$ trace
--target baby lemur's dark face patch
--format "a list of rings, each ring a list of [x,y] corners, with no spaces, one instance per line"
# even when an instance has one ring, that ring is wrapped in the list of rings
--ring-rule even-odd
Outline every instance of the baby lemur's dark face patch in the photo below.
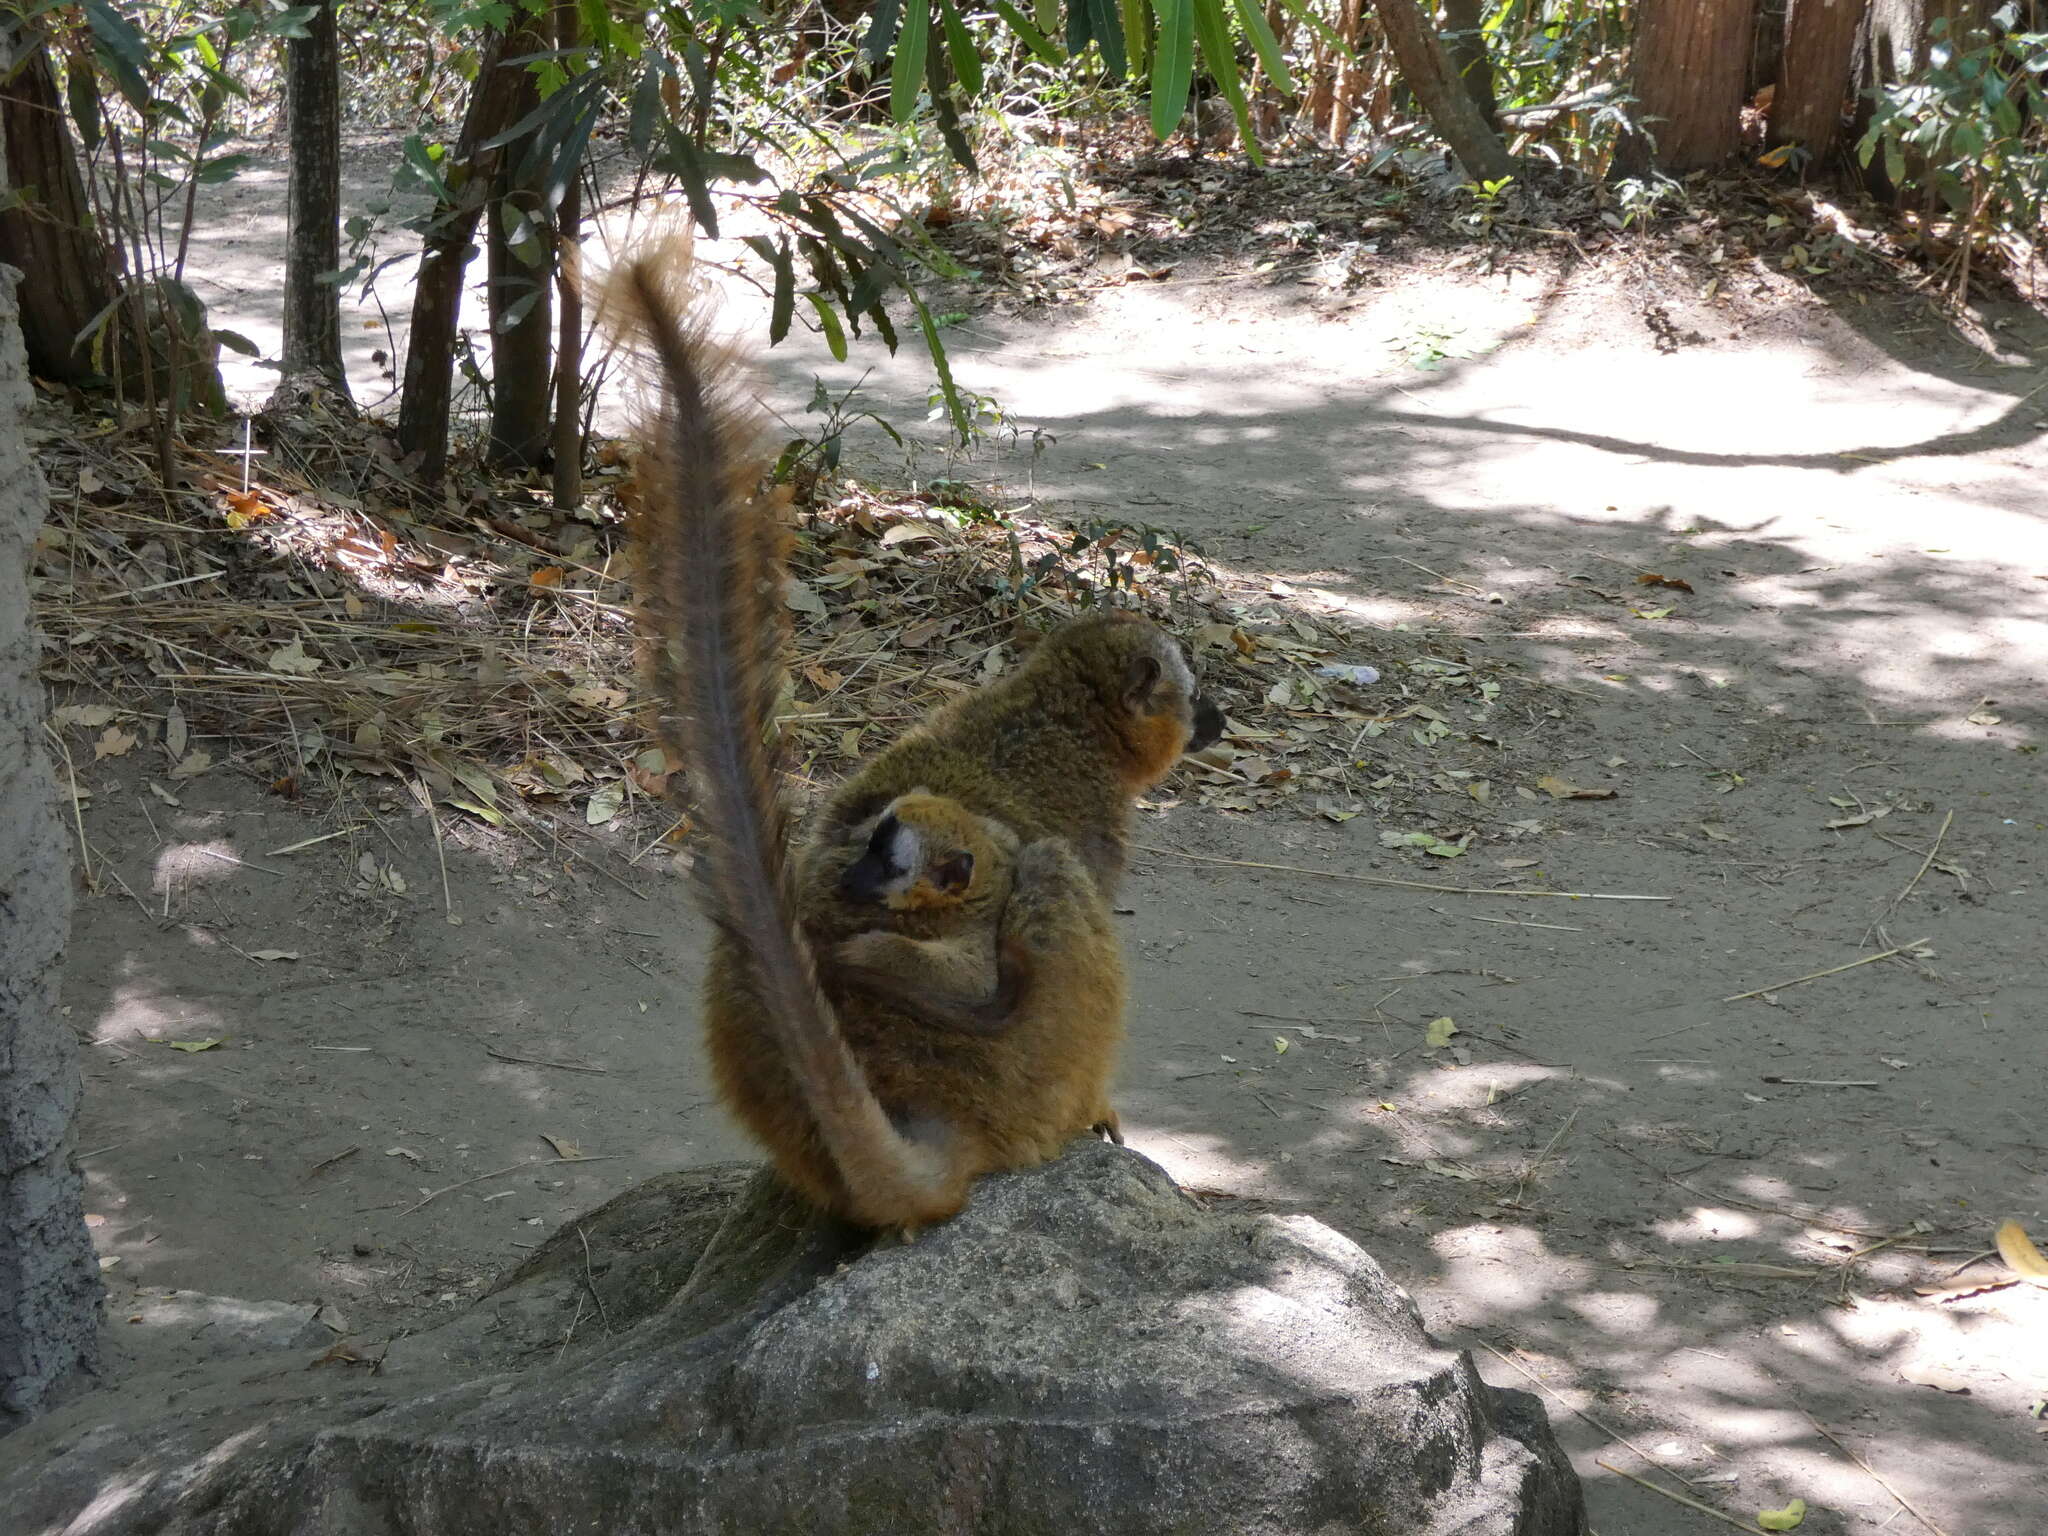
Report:
[[[892,811],[881,816],[862,854],[842,872],[839,883],[842,895],[854,902],[881,904],[892,886],[910,873],[910,850],[900,848],[905,829]]]
[[[839,883],[842,896],[851,902],[879,906],[921,905],[933,900],[958,897],[972,885],[976,857],[968,849],[953,849],[934,861],[921,880],[917,879],[920,861],[925,855],[923,830],[905,823],[893,811],[883,813],[862,854],[842,872]]]
[[[1223,734],[1225,723],[1221,709],[1206,695],[1196,694],[1192,702],[1193,732],[1186,750],[1189,753],[1198,752],[1218,742]]]

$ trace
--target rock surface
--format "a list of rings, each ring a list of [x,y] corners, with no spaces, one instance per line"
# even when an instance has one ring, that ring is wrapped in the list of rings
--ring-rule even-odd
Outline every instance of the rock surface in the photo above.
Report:
[[[28,552],[46,515],[46,488],[30,452],[22,418],[32,394],[20,330],[16,269],[0,266],[0,1434],[50,1404],[69,1380],[97,1365],[101,1287],[97,1260],[85,1226],[73,1128],[80,1094],[76,1036],[58,1010],[59,985],[71,918],[71,857],[44,748],[45,703],[27,581]]]
[[[560,1234],[463,1320],[393,1347],[386,1374],[292,1357],[254,1374],[246,1360],[77,1405],[0,1446],[0,1486],[26,1532],[201,1533],[211,1536],[516,1536],[520,1533],[941,1533],[1153,1536],[1577,1536],[1584,1528],[1577,1482],[1532,1399],[1486,1388],[1467,1359],[1428,1340],[1409,1301],[1362,1250],[1310,1218],[1210,1216],[1136,1153],[1087,1142],[1043,1170],[983,1180],[967,1213],[907,1244],[875,1244],[812,1222],[765,1178],[738,1191],[732,1170],[670,1176],[629,1193]]]

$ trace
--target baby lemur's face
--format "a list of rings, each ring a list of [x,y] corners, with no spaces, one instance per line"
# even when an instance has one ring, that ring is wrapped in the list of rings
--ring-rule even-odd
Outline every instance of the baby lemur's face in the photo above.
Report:
[[[841,872],[839,890],[845,900],[897,912],[927,911],[980,901],[1006,885],[1015,854],[1015,837],[1006,829],[973,814],[953,800],[921,790],[896,798],[876,819],[859,856]]]

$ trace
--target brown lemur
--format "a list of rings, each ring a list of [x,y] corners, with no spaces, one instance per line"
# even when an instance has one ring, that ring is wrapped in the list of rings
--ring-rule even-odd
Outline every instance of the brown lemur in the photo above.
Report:
[[[1184,654],[1162,631],[1128,612],[1102,612],[1055,628],[1007,676],[935,713],[835,791],[820,813],[813,846],[857,842],[860,827],[920,788],[1008,829],[1022,845],[1001,927],[1019,989],[1003,1028],[965,1031],[835,979],[817,951],[840,937],[811,928],[843,895],[805,886],[791,855],[775,719],[786,636],[786,535],[780,502],[761,490],[763,463],[733,358],[707,341],[701,316],[683,296],[688,261],[659,251],[623,264],[606,288],[611,324],[645,348],[663,387],[643,464],[638,534],[650,667],[667,743],[685,763],[705,841],[699,868],[715,932],[703,990],[707,1047],[719,1093],[794,1188],[825,1209],[867,1228],[915,1228],[956,1214],[980,1173],[1037,1164],[1108,1115],[1107,1088],[1123,1033],[1125,979],[1108,896],[1121,872],[1131,806],[1190,749],[1215,739],[1222,717],[1198,695]]]

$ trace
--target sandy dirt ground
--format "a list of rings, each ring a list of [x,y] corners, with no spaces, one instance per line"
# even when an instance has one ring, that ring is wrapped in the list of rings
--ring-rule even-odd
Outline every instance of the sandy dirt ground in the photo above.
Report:
[[[1219,563],[1267,584],[1264,617],[1303,611],[1384,635],[1490,658],[1568,707],[1504,722],[1559,777],[1613,797],[1554,800],[1533,785],[1455,863],[1381,845],[1410,822],[1214,810],[1184,784],[1154,797],[1125,897],[1135,1000],[1119,1100],[1131,1144],[1215,1198],[1312,1212],[1368,1247],[1492,1380],[1541,1389],[1586,1481],[1600,1536],[1689,1536],[1718,1526],[1602,1467],[1648,1475],[1743,1518],[1803,1497],[1815,1533],[1915,1530],[1902,1498],[1952,1536],[2031,1536],[2047,1508],[2048,1291],[2016,1287],[1940,1302],[1915,1294],[1981,1256],[2008,1217],[2048,1237],[2048,683],[2048,333],[2018,311],[1973,347],[1918,301],[1758,298],[1607,264],[1598,274],[1431,263],[1334,293],[1220,254],[1057,312],[977,313],[952,331],[960,380],[1058,439],[1045,453],[986,453],[953,471],[1032,491],[1060,515],[1131,515],[1186,531]],[[83,827],[116,877],[78,911],[68,1002],[87,1054],[86,1159],[121,1372],[199,1355],[267,1319],[286,1332],[316,1303],[331,1326],[368,1341],[445,1314],[570,1217],[650,1174],[746,1153],[706,1089],[690,1002],[704,931],[681,886],[624,835],[608,860],[391,810],[284,804],[228,772],[153,791],[161,769],[101,764]],[[218,320],[273,345],[277,231],[253,215],[204,227],[193,261]],[[857,358],[874,402],[920,417],[927,377],[910,356]],[[1450,895],[1247,866],[1252,863],[1478,887],[1533,883],[1590,897]],[[770,362],[778,401],[796,408],[820,359],[796,341]],[[1433,336],[1474,353],[1425,371],[1409,360]],[[384,335],[356,317],[349,344],[365,368]],[[1448,785],[1428,826],[1458,827],[1463,789]],[[226,1038],[194,1055],[149,1040]],[[558,1164],[544,1136],[593,1156]],[[1636,586],[1651,571],[1693,590]]]

